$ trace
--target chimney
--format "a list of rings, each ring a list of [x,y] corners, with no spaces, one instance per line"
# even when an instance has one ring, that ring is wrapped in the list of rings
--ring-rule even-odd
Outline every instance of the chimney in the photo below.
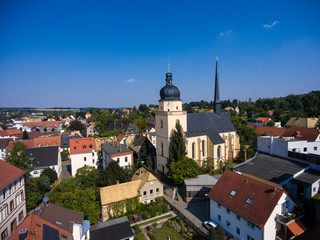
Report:
[[[119,180],[117,180],[117,186],[119,184]]]
[[[139,177],[141,174],[141,168],[139,168]]]

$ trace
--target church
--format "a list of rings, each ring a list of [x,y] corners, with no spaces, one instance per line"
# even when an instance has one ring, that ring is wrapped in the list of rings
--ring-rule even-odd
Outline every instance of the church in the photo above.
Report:
[[[160,91],[159,109],[156,113],[156,122],[155,126],[156,130],[156,150],[157,156],[156,165],[156,169],[161,172],[166,174],[168,172],[166,164],[169,157],[169,149],[171,133],[175,130],[176,122],[179,120],[185,134],[187,154],[188,157],[194,159],[201,167],[207,159],[211,161],[216,169],[225,162],[236,157],[240,149],[239,137],[226,112],[220,112],[220,97],[218,71],[218,59],[216,59],[215,88],[214,99],[214,112],[198,113],[188,113],[182,109],[182,101],[180,98],[180,92],[178,88],[172,84],[172,74],[169,70],[166,76],[166,85]]]

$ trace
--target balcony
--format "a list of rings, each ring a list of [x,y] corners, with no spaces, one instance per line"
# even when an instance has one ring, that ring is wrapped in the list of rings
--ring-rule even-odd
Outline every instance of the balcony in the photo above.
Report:
[[[303,224],[301,223],[299,219],[303,217],[303,212],[300,210],[296,210],[295,213],[286,213],[282,215],[277,214],[276,217],[276,221],[281,224],[280,225],[280,229],[278,229],[276,235],[277,235],[277,239],[282,240],[290,240],[300,235],[307,230]]]

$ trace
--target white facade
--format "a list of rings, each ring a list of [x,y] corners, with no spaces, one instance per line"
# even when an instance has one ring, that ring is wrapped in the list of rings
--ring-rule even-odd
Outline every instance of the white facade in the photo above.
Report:
[[[105,169],[111,161],[117,161],[120,167],[125,167],[132,166],[133,162],[133,156],[132,152],[125,153],[117,155],[112,155],[111,157],[103,150],[102,149],[103,163],[103,169]]]
[[[78,169],[83,167],[86,166],[91,166],[97,168],[97,163],[98,155],[96,151],[94,150],[91,151],[93,152],[81,153],[75,153],[70,155],[71,161],[71,172],[72,176],[75,176]]]
[[[283,157],[287,158],[288,156],[288,151],[299,152],[299,153],[320,155],[320,142],[318,141],[313,142],[309,142],[305,140],[294,140],[294,138],[282,138],[270,136],[261,136],[259,137],[258,138],[258,143],[257,150],[262,152],[269,153],[269,154]]]
[[[24,176],[22,176],[11,183],[0,191],[0,229],[1,239],[5,239],[5,236],[10,236],[13,231],[24,219],[27,213],[26,210],[25,189],[25,185]]]
[[[229,210],[220,204],[210,198],[210,219],[215,222],[224,229],[224,230],[238,239],[243,240],[252,239],[256,240],[263,239],[276,239],[276,234],[277,230],[280,230],[280,224],[276,222],[276,214],[283,215],[286,208],[288,212],[292,212],[295,204],[284,192],[265,224],[263,229],[261,229],[251,223],[242,217]],[[261,211],[263,211],[263,207],[262,205]]]

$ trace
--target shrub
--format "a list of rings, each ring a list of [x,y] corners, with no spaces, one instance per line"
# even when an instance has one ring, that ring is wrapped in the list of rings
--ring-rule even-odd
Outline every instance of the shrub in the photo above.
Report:
[[[150,225],[149,227],[148,225],[146,228],[147,231],[150,231],[151,229]]]
[[[136,234],[140,233],[141,231],[140,227],[137,225],[135,225],[134,228]]]
[[[162,213],[168,212],[169,209],[168,204],[164,203],[161,205],[162,211]]]

